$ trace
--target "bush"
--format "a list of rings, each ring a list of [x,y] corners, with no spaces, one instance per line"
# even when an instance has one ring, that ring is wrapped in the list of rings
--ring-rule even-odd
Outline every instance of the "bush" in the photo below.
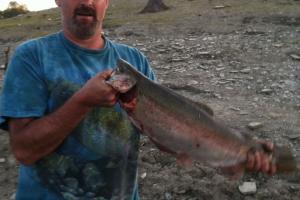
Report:
[[[9,4],[7,9],[3,11],[0,11],[0,18],[9,18],[20,15],[20,14],[24,14],[29,12],[29,11],[26,6],[27,5],[20,4],[14,1],[11,1]]]

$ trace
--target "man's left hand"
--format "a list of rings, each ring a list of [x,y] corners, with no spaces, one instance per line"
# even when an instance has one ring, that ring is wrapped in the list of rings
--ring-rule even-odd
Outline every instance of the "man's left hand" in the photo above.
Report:
[[[261,150],[251,151],[248,154],[248,156],[246,164],[246,169],[250,171],[259,171],[269,175],[274,175],[276,172],[276,165],[272,160],[271,156],[269,152],[272,152],[274,147],[274,145],[272,142],[264,141],[259,141],[263,148]]]

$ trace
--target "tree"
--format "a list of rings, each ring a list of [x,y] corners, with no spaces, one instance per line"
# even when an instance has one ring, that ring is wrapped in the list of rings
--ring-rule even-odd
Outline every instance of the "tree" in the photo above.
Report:
[[[170,8],[164,4],[163,0],[149,0],[146,6],[140,13],[151,13],[158,12],[162,11],[167,10]]]
[[[2,17],[4,18],[8,18],[16,16],[20,14],[24,14],[29,12],[29,10],[28,10],[26,5],[17,3],[16,1],[12,1],[10,2],[9,3],[8,8],[5,10],[1,12]]]

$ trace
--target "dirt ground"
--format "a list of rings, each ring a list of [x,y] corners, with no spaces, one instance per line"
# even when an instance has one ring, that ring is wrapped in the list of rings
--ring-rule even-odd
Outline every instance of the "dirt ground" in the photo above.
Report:
[[[106,29],[107,35],[114,40],[134,46],[141,50],[148,57],[160,83],[196,101],[203,102],[210,106],[214,111],[216,117],[224,121],[231,128],[247,132],[260,138],[270,139],[279,144],[289,146],[299,159],[300,155],[300,0],[288,0],[242,1],[210,1],[200,4],[198,11],[185,16],[178,16],[178,20],[171,25],[162,26],[158,24],[143,25],[132,23],[112,28]],[[200,163],[195,163],[193,167],[187,169],[177,165],[175,159],[167,154],[161,152],[147,140],[144,136],[141,141],[139,173],[140,193],[141,199],[150,200],[156,199],[167,200],[204,200],[208,199],[219,200],[237,200],[241,199],[250,200],[258,199],[287,200],[300,200],[300,174],[267,176],[255,173],[246,173],[241,180],[231,181],[221,175],[217,170],[204,166]],[[10,199],[14,196],[17,173],[17,164],[10,152],[8,142],[8,134],[0,131],[0,199]],[[247,181],[255,183],[257,187],[257,191],[251,194],[242,194],[237,187]],[[247,127],[252,122],[261,122],[261,127],[251,130]],[[171,6],[171,10],[166,12],[176,12],[176,7]],[[196,2],[190,0],[186,2]]]

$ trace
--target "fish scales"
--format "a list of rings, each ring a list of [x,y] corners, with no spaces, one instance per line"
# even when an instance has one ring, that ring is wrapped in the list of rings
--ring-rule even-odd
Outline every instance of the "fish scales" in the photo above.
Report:
[[[248,148],[251,147],[240,147],[243,142],[243,137],[233,134],[223,127],[215,122],[207,113],[193,104],[192,104],[190,100],[177,94],[168,88],[160,87],[139,74],[137,74],[137,103],[136,108],[130,115],[133,119],[139,119],[141,125],[143,123],[143,132],[154,140],[160,143],[164,141],[163,145],[175,152],[184,153],[191,157],[196,157],[196,160],[203,162],[210,162],[211,165],[226,166],[231,165],[236,162],[241,162],[246,159],[246,155],[241,155],[241,149]],[[156,126],[157,131],[150,131]],[[149,129],[146,129],[146,125],[150,124]]]
[[[152,98],[145,98],[142,95],[138,96],[136,108],[130,115],[133,119],[140,119],[139,123],[143,125],[143,132],[158,143],[162,143],[171,150],[179,154],[183,153],[196,160],[203,162],[208,162],[212,165],[217,166],[227,166],[239,162],[245,161],[247,153],[241,154],[240,149],[251,148],[249,147],[240,146],[241,140],[237,142],[233,139],[226,136],[220,137],[225,131],[221,133],[213,130],[208,126],[202,123],[195,123],[193,119],[184,116],[179,114],[181,111],[182,106],[177,108],[178,109],[171,110],[164,106],[160,106],[161,104],[152,100]],[[142,91],[151,91],[144,88],[138,88]],[[171,104],[175,102],[171,101],[167,101]],[[226,138],[231,139],[224,142]],[[192,110],[193,112],[197,112],[196,110]],[[205,113],[201,113],[202,115],[206,115]],[[194,120],[200,121],[198,118]]]

